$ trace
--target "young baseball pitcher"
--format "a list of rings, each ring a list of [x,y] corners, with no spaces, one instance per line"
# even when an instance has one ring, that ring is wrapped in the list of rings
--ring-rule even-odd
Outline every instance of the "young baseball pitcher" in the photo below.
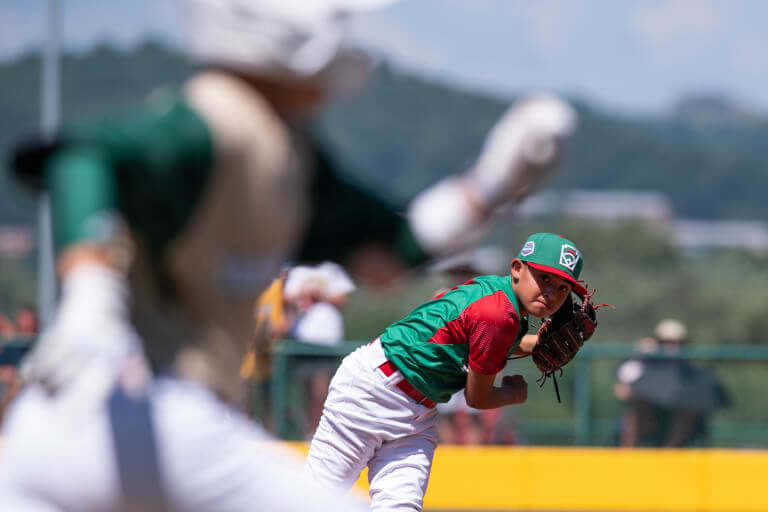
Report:
[[[350,487],[366,465],[369,469],[371,510],[421,510],[437,439],[435,403],[448,401],[453,393],[463,388],[470,407],[485,409],[523,403],[527,398],[527,383],[521,375],[505,376],[497,387],[494,382],[510,357],[532,354],[539,340],[539,334],[527,334],[529,317],[550,318],[562,307],[574,310],[570,295],[573,291],[589,305],[589,294],[579,278],[583,265],[582,255],[573,242],[552,233],[538,233],[530,236],[511,263],[510,274],[480,276],[439,295],[418,307],[404,319],[392,324],[376,339],[346,357],[332,380],[323,415],[310,447],[306,469],[315,479],[328,486]],[[578,347],[589,334],[576,336]]]

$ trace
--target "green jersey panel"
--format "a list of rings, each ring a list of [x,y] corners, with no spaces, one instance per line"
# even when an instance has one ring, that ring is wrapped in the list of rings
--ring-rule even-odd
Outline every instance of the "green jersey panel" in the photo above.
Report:
[[[421,305],[405,318],[389,326],[380,337],[386,355],[412,385],[427,397],[437,402],[447,402],[453,393],[465,387],[468,368],[490,375],[497,373],[505,366],[507,358],[518,346],[528,327],[527,320],[521,318],[517,301],[511,286],[511,276],[480,276]]]

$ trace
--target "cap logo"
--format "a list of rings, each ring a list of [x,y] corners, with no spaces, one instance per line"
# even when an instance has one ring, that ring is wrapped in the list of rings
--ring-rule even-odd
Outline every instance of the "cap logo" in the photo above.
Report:
[[[520,254],[524,257],[528,256],[534,252],[535,248],[535,242],[531,241],[527,241],[524,245],[522,249]]]
[[[580,255],[576,248],[568,244],[561,244],[561,251],[559,263],[562,266],[567,268],[572,271],[574,271],[577,264],[579,263]]]

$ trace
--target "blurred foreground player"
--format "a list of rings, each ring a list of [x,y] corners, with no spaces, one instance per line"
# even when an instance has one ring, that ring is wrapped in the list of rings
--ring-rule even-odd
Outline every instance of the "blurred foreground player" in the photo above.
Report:
[[[338,178],[300,128],[322,99],[338,89],[342,77],[359,74],[362,54],[343,47],[338,25],[349,13],[384,1],[306,1],[303,9],[288,8],[289,2],[189,1],[189,29],[196,39],[191,53],[207,66],[186,84],[182,94],[125,117],[66,128],[53,144],[18,150],[14,166],[20,177],[47,189],[51,200],[58,266],[63,291],[57,316],[24,366],[26,388],[13,406],[5,427],[0,484],[0,510],[354,510],[357,504],[329,495],[302,479],[290,457],[258,442],[267,438],[230,404],[241,403],[243,390],[238,370],[252,331],[252,303],[288,258],[345,260],[364,274],[368,260],[359,254],[379,254],[392,272],[461,246],[505,202],[519,199],[518,191],[536,185],[556,163],[562,142],[575,123],[571,109],[555,98],[543,97],[510,110],[495,128],[475,166],[464,175],[444,181],[419,194],[404,217],[377,198]]]

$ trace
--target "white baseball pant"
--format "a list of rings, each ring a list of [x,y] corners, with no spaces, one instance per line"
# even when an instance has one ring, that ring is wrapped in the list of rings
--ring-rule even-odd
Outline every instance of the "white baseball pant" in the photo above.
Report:
[[[16,400],[3,430],[2,455],[0,459],[0,511],[22,510],[33,512],[73,511],[92,512],[165,510],[197,512],[220,511],[233,512],[253,510],[299,512],[316,511],[329,512],[366,510],[365,503],[323,489],[303,473],[301,457],[275,445],[264,432],[197,383],[175,379],[159,379],[152,387],[151,398],[162,493],[168,506],[126,507],[123,500],[108,412],[103,394],[84,383],[52,398],[37,386],[28,388]],[[130,449],[144,450],[141,438]]]
[[[127,321],[123,285],[119,275],[93,266],[80,268],[66,279],[56,320],[39,341],[32,358],[25,388],[13,403],[4,423],[0,462],[0,511],[76,511],[87,512],[171,510],[175,512],[243,511],[328,512],[365,510],[365,504],[327,491],[303,474],[301,457],[274,446],[267,434],[200,384],[188,380],[166,377],[147,382],[140,350],[141,345]],[[115,400],[128,394],[114,392],[119,381],[123,390],[146,394],[147,400]],[[55,393],[44,383],[55,384]]]
[[[404,394],[395,384],[404,378],[398,370],[388,377],[376,368],[387,360],[380,342],[376,341],[359,348],[344,359],[331,382],[322,417],[310,446],[306,469],[321,484],[334,488],[348,488],[356,481],[364,467],[368,465],[368,473],[372,511],[420,511],[422,507],[437,439],[436,423],[437,411],[419,404]]]

